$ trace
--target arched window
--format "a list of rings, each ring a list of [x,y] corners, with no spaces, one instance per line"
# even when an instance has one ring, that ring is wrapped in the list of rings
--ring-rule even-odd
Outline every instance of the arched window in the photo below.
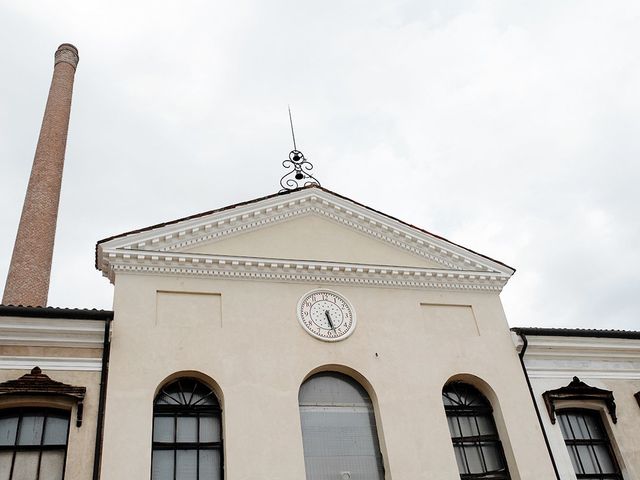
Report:
[[[0,480],[62,480],[64,474],[70,414],[66,411],[55,409],[30,408],[0,410]]]
[[[462,382],[451,382],[443,388],[443,400],[461,479],[510,479],[504,452],[497,431],[490,403],[475,387]]]
[[[197,380],[190,378],[182,378],[162,387],[156,398],[154,404],[152,469],[152,480],[218,480],[223,478],[221,411],[219,402],[211,389]]]
[[[302,384],[299,393],[299,399],[306,473],[306,480],[346,480],[351,479],[382,480],[384,476],[383,460],[380,450],[373,407],[370,397],[360,384],[346,375],[334,372],[322,372],[311,377]]]
[[[556,412],[557,416],[564,439],[575,471],[579,479],[623,479],[621,474],[599,412],[591,410],[579,409],[569,409]]]

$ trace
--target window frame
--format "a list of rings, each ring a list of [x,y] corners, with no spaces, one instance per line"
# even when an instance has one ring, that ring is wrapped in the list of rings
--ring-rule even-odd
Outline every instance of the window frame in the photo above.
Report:
[[[558,421],[558,428],[562,437],[569,456],[572,468],[578,480],[624,480],[621,467],[615,452],[607,427],[600,411],[596,409],[575,407],[568,407],[564,408],[558,408],[555,415],[560,416],[566,414],[576,414],[585,415],[596,419],[603,434],[603,439],[567,439]],[[581,474],[576,471],[571,459],[570,446],[593,446],[595,445],[606,446],[612,462],[618,472],[614,473],[605,473]],[[575,454],[582,465],[579,453],[576,448]],[[599,467],[601,470],[597,456],[595,457]]]
[[[177,451],[182,450],[195,451],[197,455],[196,478],[200,478],[200,461],[199,452],[203,450],[220,451],[220,478],[224,479],[224,432],[222,422],[222,410],[218,397],[213,389],[206,383],[196,378],[190,377],[181,377],[164,384],[159,390],[154,399],[153,406],[152,429],[152,453],[150,478],[153,479],[153,456],[156,451],[173,451],[173,480],[179,480],[176,475],[177,461]],[[163,394],[165,388],[182,381],[195,382],[209,390],[216,403],[215,405],[184,405],[158,404],[159,397]],[[220,442],[200,442],[200,421],[201,416],[209,416],[218,419],[220,426]],[[178,417],[193,417],[197,418],[196,442],[177,442],[177,429]],[[173,417],[173,442],[168,442],[155,441],[155,419],[159,417]]]
[[[450,436],[455,452],[456,447],[460,447],[463,453],[466,469],[470,470],[466,454],[466,447],[475,445],[479,452],[483,469],[487,470],[487,465],[482,446],[493,445],[501,462],[504,466],[504,470],[496,471],[486,471],[478,473],[459,473],[461,480],[511,480],[508,463],[493,414],[493,409],[490,402],[482,392],[473,385],[463,381],[448,382],[443,388],[442,395],[444,397],[448,389],[462,387],[475,393],[479,399],[483,401],[483,405],[472,405],[456,406],[443,404],[447,418],[473,417],[477,431],[480,432],[480,427],[478,423],[478,417],[485,417],[490,423],[496,433],[490,434],[454,437],[451,431]],[[462,433],[462,426],[457,419],[458,428]]]
[[[50,407],[28,406],[20,406],[0,409],[0,418],[9,418],[18,417],[18,421],[13,445],[0,445],[0,452],[13,452],[8,480],[12,480],[14,472],[16,454],[20,452],[38,452],[38,463],[36,476],[36,480],[40,479],[40,470],[42,458],[42,453],[46,451],[62,451],[64,455],[61,477],[64,480],[66,472],[66,467],[71,426],[71,412],[60,408]],[[44,419],[39,445],[17,445],[24,414],[41,413]],[[46,431],[46,419],[50,416],[65,417],[67,421],[67,430],[64,444],[43,445]]]
[[[370,429],[373,451],[372,457],[375,461],[377,471],[382,479],[386,478],[388,471],[383,450],[376,406],[373,397],[365,386],[368,382],[364,379],[365,384],[353,374],[331,369],[321,369],[307,376],[300,385],[298,393],[298,408],[300,416],[301,438],[305,468],[305,479],[310,479],[310,472],[307,468],[308,451],[305,447],[305,437],[309,438],[305,433],[304,416],[312,412],[322,412],[328,410],[334,412],[342,410],[356,410],[361,414],[365,413],[371,422]],[[307,398],[302,398],[304,394],[303,389],[310,383],[323,377],[328,377],[343,383],[356,390],[360,398],[355,401],[328,403],[316,398],[310,403]],[[351,470],[336,472],[342,474],[344,478],[351,474]],[[331,458],[330,454],[323,458]]]

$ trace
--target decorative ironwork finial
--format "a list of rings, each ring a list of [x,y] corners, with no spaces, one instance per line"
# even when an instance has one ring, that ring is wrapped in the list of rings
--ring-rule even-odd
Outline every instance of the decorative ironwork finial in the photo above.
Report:
[[[315,185],[320,186],[320,182],[311,174],[313,168],[313,164],[307,160],[302,152],[297,149],[291,111],[288,106],[291,130],[293,142],[293,149],[289,154],[289,158],[281,163],[289,171],[280,179],[280,184],[282,188],[281,192],[293,190],[304,186]]]

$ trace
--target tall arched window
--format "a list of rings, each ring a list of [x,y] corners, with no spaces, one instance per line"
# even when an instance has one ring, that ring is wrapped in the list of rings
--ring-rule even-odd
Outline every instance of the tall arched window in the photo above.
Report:
[[[443,400],[461,479],[477,479],[506,480],[510,479],[504,452],[497,431],[490,403],[475,387],[462,382],[451,382],[443,388]]]
[[[53,409],[31,408],[0,410],[0,480],[62,480],[64,472],[70,416],[68,411]]]
[[[152,480],[219,480],[223,478],[221,410],[219,402],[211,389],[194,378],[182,378],[162,387],[155,400],[154,405],[152,470]]]
[[[335,372],[323,372],[312,376],[303,383],[299,392],[299,400],[306,473],[306,480],[320,480],[351,479],[382,480],[384,476],[383,460],[380,450],[373,407],[370,397],[361,385],[349,376]]]

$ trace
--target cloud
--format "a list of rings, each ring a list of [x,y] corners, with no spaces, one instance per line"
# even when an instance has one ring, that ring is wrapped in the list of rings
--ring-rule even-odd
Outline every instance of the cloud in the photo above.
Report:
[[[0,155],[7,160],[1,197],[7,207],[0,214],[6,234],[0,242],[0,251],[10,252],[50,79],[53,50],[66,40],[80,48],[50,300],[55,305],[111,307],[111,289],[92,267],[94,241],[112,234],[275,192],[281,175],[280,164],[291,147],[286,106],[291,103],[299,146],[316,166],[317,175],[326,187],[510,264],[519,270],[501,295],[511,324],[637,328],[639,273],[637,191],[639,142],[640,66],[635,48],[640,39],[637,26],[640,9],[636,3],[542,2],[527,6],[506,2],[351,1],[347,2],[244,2],[111,2],[102,5],[72,2],[21,2],[3,7],[0,39],[7,45],[1,86]],[[5,277],[10,255],[0,256],[0,276]]]

